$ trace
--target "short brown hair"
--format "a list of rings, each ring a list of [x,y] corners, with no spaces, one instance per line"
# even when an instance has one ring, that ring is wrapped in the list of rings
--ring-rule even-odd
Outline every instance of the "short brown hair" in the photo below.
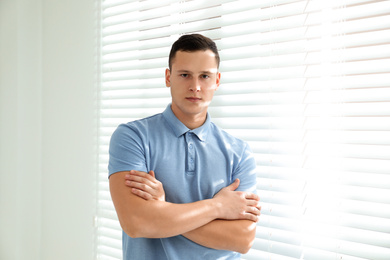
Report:
[[[169,56],[169,69],[171,69],[173,60],[175,57],[177,51],[191,52],[211,50],[215,55],[215,57],[217,62],[217,66],[219,69],[220,59],[220,58],[217,47],[214,41],[211,40],[211,39],[200,34],[191,34],[187,35],[184,35],[179,38],[172,46]]]

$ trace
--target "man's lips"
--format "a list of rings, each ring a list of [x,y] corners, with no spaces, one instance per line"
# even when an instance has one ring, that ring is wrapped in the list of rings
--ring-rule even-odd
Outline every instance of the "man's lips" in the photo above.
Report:
[[[192,102],[200,101],[202,99],[198,97],[186,97],[186,99]]]

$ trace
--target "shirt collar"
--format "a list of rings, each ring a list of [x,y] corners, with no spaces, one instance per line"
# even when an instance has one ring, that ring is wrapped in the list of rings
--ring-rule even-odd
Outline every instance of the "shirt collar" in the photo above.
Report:
[[[190,132],[194,133],[201,141],[206,141],[207,137],[207,134],[210,127],[210,121],[211,123],[210,117],[208,112],[207,115],[205,123],[201,126],[195,129],[191,130],[184,125],[174,114],[171,108],[171,104],[169,104],[163,113],[164,118],[165,118],[173,131],[176,137],[181,137],[179,136],[186,134],[184,133]]]

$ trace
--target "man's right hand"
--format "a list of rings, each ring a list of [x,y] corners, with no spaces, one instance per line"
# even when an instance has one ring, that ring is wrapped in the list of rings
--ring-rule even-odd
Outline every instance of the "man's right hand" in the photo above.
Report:
[[[218,209],[220,211],[221,219],[226,219],[230,220],[243,219],[252,221],[257,222],[259,218],[261,208],[259,204],[259,199],[258,195],[248,192],[235,191],[238,187],[240,182],[237,178],[233,183],[226,187],[222,189],[215,195],[213,199],[217,201],[219,206]]]

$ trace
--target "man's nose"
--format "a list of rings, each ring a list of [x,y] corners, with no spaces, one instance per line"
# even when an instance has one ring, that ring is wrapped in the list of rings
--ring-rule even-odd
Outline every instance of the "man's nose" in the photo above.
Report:
[[[201,89],[199,79],[195,78],[194,78],[191,83],[190,87],[190,91],[197,92],[199,92]]]

